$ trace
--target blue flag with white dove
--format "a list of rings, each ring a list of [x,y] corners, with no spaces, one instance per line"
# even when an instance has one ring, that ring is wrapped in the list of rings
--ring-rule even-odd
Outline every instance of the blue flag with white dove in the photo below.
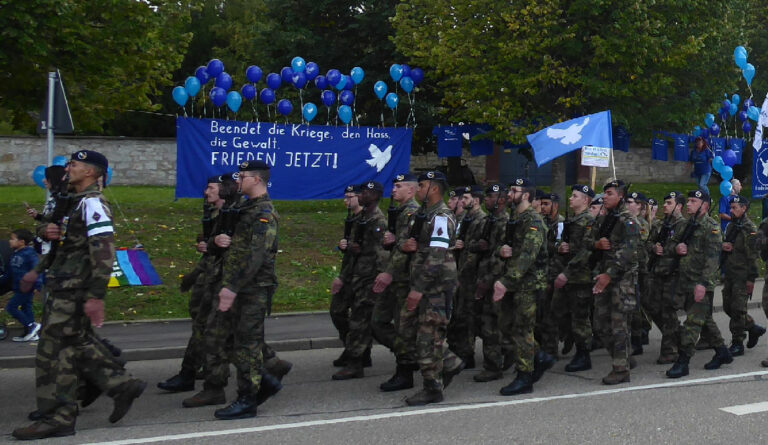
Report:
[[[607,148],[613,148],[611,119],[610,110],[598,113],[587,115],[564,122],[558,123],[527,136],[528,141],[532,146],[537,165],[540,166],[556,158],[583,147],[588,146]]]

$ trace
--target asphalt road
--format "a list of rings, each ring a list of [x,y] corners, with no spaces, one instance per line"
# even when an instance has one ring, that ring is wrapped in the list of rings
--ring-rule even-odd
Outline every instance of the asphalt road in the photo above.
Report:
[[[107,421],[113,402],[104,397],[80,413],[77,436],[38,442],[62,444],[104,443],[109,444],[156,443],[229,444],[315,444],[360,443],[390,444],[433,443],[609,444],[660,443],[688,444],[717,443],[764,443],[768,438],[768,368],[761,368],[760,361],[768,356],[768,338],[763,337],[756,348],[717,371],[704,371],[702,365],[712,357],[712,351],[699,351],[691,361],[691,375],[675,381],[663,376],[668,365],[655,365],[660,336],[655,328],[645,354],[639,357],[639,367],[632,371],[632,383],[607,388],[599,381],[611,368],[605,350],[593,354],[593,370],[569,375],[562,370],[568,360],[562,360],[536,386],[533,394],[513,398],[498,395],[499,388],[512,380],[511,372],[501,381],[477,384],[471,379],[478,369],[463,372],[445,392],[445,402],[421,408],[404,407],[403,399],[416,390],[388,393],[378,392],[378,384],[387,379],[395,366],[391,354],[381,346],[374,347],[374,365],[363,379],[339,382],[329,379],[335,370],[329,363],[341,352],[337,348],[290,351],[280,355],[294,363],[294,369],[284,380],[284,390],[261,407],[257,418],[235,421],[215,421],[212,407],[183,409],[180,401],[193,393],[165,394],[155,388],[154,384],[178,371],[179,359],[130,362],[128,368],[136,376],[150,381],[150,386],[122,421],[112,426]],[[11,429],[27,423],[25,415],[34,408],[34,386],[32,369],[0,369],[0,443],[12,442]],[[722,408],[760,403],[750,408],[755,412],[737,415]],[[728,342],[727,316],[717,312],[716,319]],[[761,310],[752,308],[750,312],[761,325],[767,321]],[[234,397],[234,388],[228,388],[228,401]]]

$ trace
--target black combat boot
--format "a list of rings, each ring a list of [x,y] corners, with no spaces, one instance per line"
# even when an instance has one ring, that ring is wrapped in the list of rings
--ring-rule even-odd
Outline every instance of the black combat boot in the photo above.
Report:
[[[590,353],[585,345],[577,345],[577,349],[576,353],[573,358],[569,364],[565,366],[565,372],[577,372],[591,369],[591,360]]]
[[[214,416],[218,419],[225,420],[229,420],[249,418],[255,417],[257,413],[257,403],[255,397],[248,395],[240,395],[237,400],[236,400],[226,407],[219,409],[214,412]]]
[[[34,440],[52,437],[57,437],[70,436],[75,434],[74,422],[72,425],[64,425],[50,419],[43,419],[32,424],[26,427],[15,429],[12,433],[13,437],[20,440]]]
[[[474,369],[476,366],[474,355],[470,355],[468,356],[462,357],[463,362],[464,361],[465,365],[464,369]]]
[[[705,364],[704,369],[709,370],[714,370],[719,368],[723,364],[728,364],[733,362],[733,357],[730,352],[728,348],[722,345],[715,348],[715,354],[710,362]]]
[[[566,355],[570,352],[574,345],[574,339],[573,335],[569,333],[563,340],[563,346],[561,351],[561,355]]]
[[[525,394],[533,392],[533,378],[532,373],[518,371],[515,379],[511,383],[500,390],[500,394],[506,396],[511,396],[521,394]]]
[[[132,379],[119,385],[108,392],[108,395],[113,398],[114,405],[113,410],[109,417],[109,422],[115,423],[125,416],[131,407],[134,400],[142,394],[148,383],[138,379]]]
[[[745,352],[745,349],[743,344],[739,342],[734,341],[728,349],[732,357],[743,356]]]
[[[418,365],[413,364],[409,365],[402,365],[398,364],[394,375],[387,381],[380,385],[380,390],[383,392],[389,392],[413,388],[414,385],[413,380],[413,375],[414,371],[418,370]]]
[[[269,398],[277,394],[283,387],[283,386],[279,379],[267,372],[263,372],[261,375],[261,381],[259,389],[255,397],[255,401],[257,405],[261,405],[263,403]]]
[[[766,328],[756,324],[748,331],[749,335],[747,343],[747,348],[753,348],[757,344],[759,337],[766,333]]]
[[[194,371],[189,370],[182,368],[182,370],[176,375],[163,382],[158,382],[156,386],[160,389],[171,392],[181,392],[194,390],[195,384],[195,375]]]
[[[347,355],[346,349],[344,349],[338,358],[333,361],[333,366],[336,367],[345,367],[347,363],[348,357],[348,353]]]
[[[443,394],[439,383],[433,380],[423,380],[424,389],[405,400],[407,405],[412,406],[421,406],[433,403],[438,403],[443,401]]]
[[[593,336],[590,349],[591,351],[595,351],[604,348],[604,347],[600,338],[596,336]]]
[[[443,383],[443,389],[447,388],[450,384],[455,376],[457,376],[465,367],[465,363],[458,357],[458,364],[452,369],[446,369],[444,365],[442,377]]]
[[[640,337],[632,337],[631,340],[632,351],[631,354],[633,356],[642,355],[644,351],[643,349],[642,342],[642,338]]]
[[[182,406],[186,408],[191,408],[212,405],[220,405],[226,403],[226,398],[224,390],[221,388],[204,388],[202,391],[182,401]]]
[[[333,380],[345,380],[364,377],[363,365],[361,360],[350,357],[347,361],[347,363],[345,367],[334,374],[332,377]]]
[[[546,371],[553,367],[557,360],[557,359],[543,350],[539,350],[534,357],[534,370],[531,375],[532,379],[532,383],[538,382],[543,375],[545,371]]]
[[[76,395],[77,399],[80,400],[81,406],[84,408],[90,405],[102,394],[102,390],[97,386],[87,380],[77,388]]]
[[[275,377],[277,380],[282,381],[282,378],[289,373],[292,368],[293,364],[291,362],[277,358],[278,357],[274,357],[264,362],[264,367],[268,373]]]
[[[613,367],[611,372],[606,376],[602,379],[602,383],[606,385],[615,385],[630,382],[630,371],[625,368],[621,368]]]
[[[475,382],[487,382],[497,380],[503,378],[503,372],[496,370],[486,369],[472,377]]]
[[[683,352],[679,351],[677,360],[673,366],[668,370],[666,372],[667,377],[672,378],[679,378],[685,376],[689,374],[689,362],[690,358]]]

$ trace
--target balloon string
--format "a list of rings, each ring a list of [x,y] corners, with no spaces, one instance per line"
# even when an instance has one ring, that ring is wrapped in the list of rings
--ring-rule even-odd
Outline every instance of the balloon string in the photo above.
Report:
[[[352,109],[353,113],[353,119],[358,127],[360,126],[359,119],[357,118],[356,107],[356,102],[358,91],[358,87],[356,83],[355,87],[354,98]]]
[[[381,111],[380,116],[381,124],[381,128],[384,128],[385,124],[384,119],[384,104],[382,100],[380,100]]]
[[[330,107],[326,107],[327,109],[327,120],[326,125],[330,125]]]

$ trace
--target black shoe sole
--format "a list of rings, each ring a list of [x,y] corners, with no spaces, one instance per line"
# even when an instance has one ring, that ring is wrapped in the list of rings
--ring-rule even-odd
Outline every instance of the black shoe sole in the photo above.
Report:
[[[214,412],[214,416],[216,419],[223,420],[233,420],[251,418],[258,416],[256,412],[249,412],[247,413],[242,413],[235,416],[226,416],[218,415]]]

